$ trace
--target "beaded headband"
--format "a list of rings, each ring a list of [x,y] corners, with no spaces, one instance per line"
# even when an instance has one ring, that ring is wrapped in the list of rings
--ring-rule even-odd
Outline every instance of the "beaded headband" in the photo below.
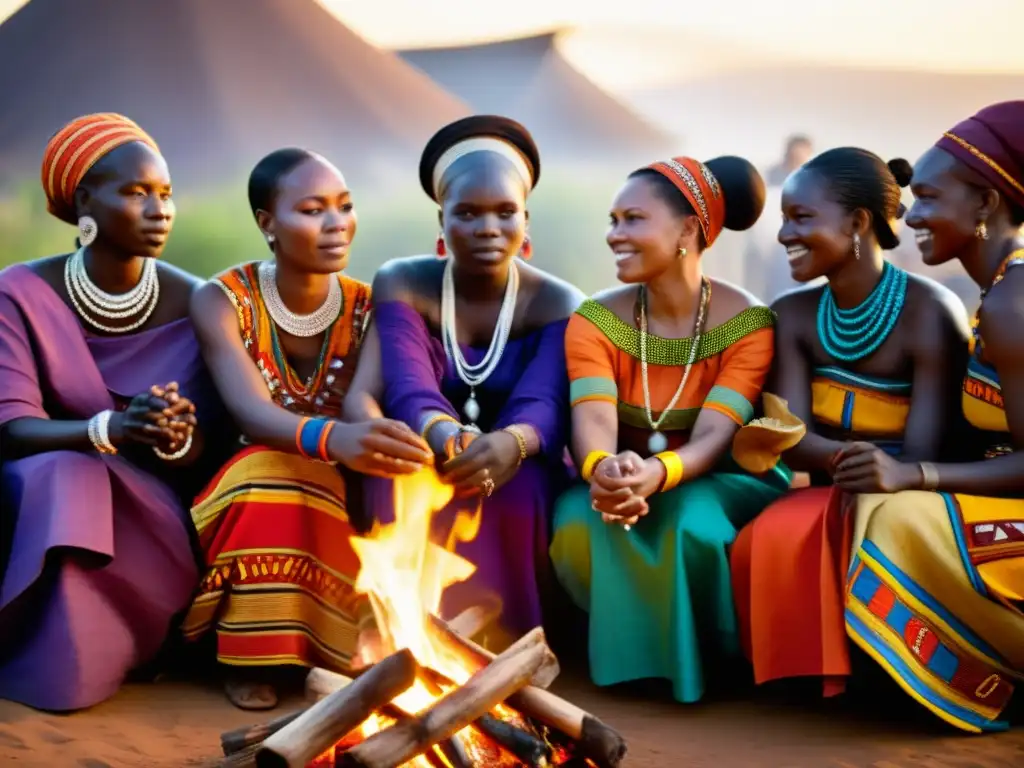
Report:
[[[487,151],[501,155],[510,161],[528,190],[532,187],[532,174],[528,163],[521,153],[514,145],[501,139],[490,137],[472,137],[459,142],[453,145],[442,154],[435,164],[432,175],[432,182],[435,197],[440,197],[440,185],[445,173],[456,161],[465,156],[476,152]]]
[[[696,214],[702,230],[707,247],[711,246],[721,232],[725,218],[725,202],[721,186],[709,168],[703,163],[689,157],[677,157],[668,160],[655,163],[647,167],[660,173],[673,183],[690,203]]]

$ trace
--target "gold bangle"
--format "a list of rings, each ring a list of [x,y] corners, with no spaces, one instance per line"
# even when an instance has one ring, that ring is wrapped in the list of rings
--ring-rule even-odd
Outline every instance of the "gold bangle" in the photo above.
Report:
[[[524,431],[519,426],[511,425],[504,428],[502,431],[509,433],[514,437],[517,443],[519,451],[519,465],[528,458],[528,449],[527,440]]]
[[[927,462],[919,462],[919,466],[922,476],[922,489],[928,491],[935,491],[939,486],[939,475],[937,469],[933,463]]]
[[[456,419],[447,414],[441,413],[437,413],[429,419],[428,419],[421,431],[420,436],[423,440],[427,440],[427,436],[432,428],[441,422],[446,421],[454,423],[458,423]]]
[[[684,474],[684,464],[676,451],[665,451],[657,454],[653,457],[662,463],[666,470],[665,478],[659,490],[661,492],[669,491],[679,485],[683,478]]]
[[[601,461],[614,455],[606,451],[596,450],[590,452],[587,456],[581,468],[580,472],[582,479],[586,482],[590,482],[594,472]]]

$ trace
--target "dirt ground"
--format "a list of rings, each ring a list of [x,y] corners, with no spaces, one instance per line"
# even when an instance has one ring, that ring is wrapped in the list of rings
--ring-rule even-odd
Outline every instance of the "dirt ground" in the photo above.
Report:
[[[990,736],[961,735],[918,713],[897,690],[880,695],[889,712],[880,710],[877,703],[854,697],[824,701],[811,696],[795,698],[746,689],[712,697],[700,705],[678,705],[656,690],[597,690],[578,669],[566,670],[554,689],[622,731],[630,746],[625,768],[871,768],[1021,768],[1024,764],[1024,728]],[[163,768],[216,765],[220,732],[275,716],[236,711],[213,684],[166,681],[127,685],[113,700],[85,712],[65,716],[40,713],[0,701],[0,765],[21,768]],[[300,703],[298,699],[282,703],[278,714]]]

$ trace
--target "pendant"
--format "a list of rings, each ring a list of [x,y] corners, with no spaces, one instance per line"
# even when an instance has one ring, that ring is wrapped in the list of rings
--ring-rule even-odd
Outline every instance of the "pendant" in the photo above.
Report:
[[[465,403],[463,410],[464,414],[471,424],[475,424],[480,416],[480,407],[475,397],[475,392],[471,390],[470,396]]]
[[[666,451],[668,446],[668,441],[664,434],[659,431],[655,431],[649,436],[648,443],[648,447],[651,454],[653,455]]]

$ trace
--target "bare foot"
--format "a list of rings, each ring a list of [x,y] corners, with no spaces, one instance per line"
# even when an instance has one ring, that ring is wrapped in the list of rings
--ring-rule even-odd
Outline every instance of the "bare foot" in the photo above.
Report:
[[[267,683],[238,680],[227,680],[225,684],[225,692],[229,701],[237,707],[244,710],[269,710],[277,706],[278,702],[277,690],[271,685]]]

